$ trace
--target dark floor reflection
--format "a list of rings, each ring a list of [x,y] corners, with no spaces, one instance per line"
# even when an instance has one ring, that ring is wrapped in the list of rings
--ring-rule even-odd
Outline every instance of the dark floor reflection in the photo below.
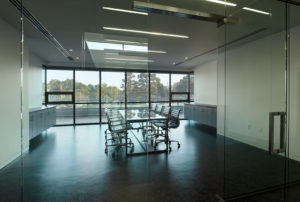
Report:
[[[174,148],[170,154],[160,154],[137,156],[126,159],[123,152],[113,158],[110,153],[104,154],[104,132],[106,125],[56,127],[49,130],[41,136],[33,141],[29,152],[24,158],[24,201],[31,201],[154,201],[215,201],[216,185],[216,155],[215,130],[208,130],[188,121],[182,121],[179,129],[171,131],[171,138],[181,141],[181,149]],[[8,185],[13,182],[9,173],[14,171],[15,165],[11,165],[6,169],[0,172],[1,179],[0,184],[0,201],[19,201],[19,194],[11,189]],[[16,165],[20,163],[15,161]]]

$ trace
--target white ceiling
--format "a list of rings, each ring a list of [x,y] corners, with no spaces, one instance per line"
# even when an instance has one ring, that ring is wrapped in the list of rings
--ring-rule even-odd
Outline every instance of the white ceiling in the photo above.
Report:
[[[193,57],[204,53],[217,47],[222,37],[218,31],[216,23],[164,15],[154,14],[147,16],[123,13],[111,11],[103,10],[101,6],[106,6],[127,9],[132,9],[132,0],[27,0],[23,0],[25,6],[52,34],[66,49],[74,49],[70,53],[74,58],[79,57],[79,59],[74,61],[69,61],[35,29],[27,22],[25,25],[25,35],[31,51],[38,55],[48,64],[55,65],[78,66],[93,66],[94,62],[88,51],[83,51],[83,35],[87,32],[93,33],[121,35],[128,37],[133,37],[144,38],[148,41],[149,49],[167,51],[167,54],[149,54],[147,59],[155,61],[148,64],[150,68],[156,69],[173,70],[188,70],[208,60],[212,59],[217,55],[216,51],[197,58],[193,60],[174,66],[172,62],[180,62],[185,61],[185,57]],[[222,15],[225,11],[223,6],[206,2],[202,0],[151,0],[151,2],[183,8],[213,13]],[[232,27],[232,40],[263,27],[258,23],[266,24],[260,15],[251,16],[253,13],[248,13],[237,15],[235,10],[229,11],[234,15],[251,18],[253,20],[248,23],[247,28],[243,27],[243,22],[238,22],[239,26]],[[118,27],[122,28],[144,30],[176,34],[184,35],[188,35],[190,39],[183,39],[153,36],[147,36],[142,34],[120,33],[113,31],[103,30],[102,26]],[[17,28],[20,28],[18,19],[19,15],[16,8],[8,0],[0,2],[0,17],[2,17]],[[269,22],[272,32],[278,31],[281,27],[277,20],[273,20],[274,24]],[[272,7],[274,10],[279,9],[277,3],[273,7],[265,3],[266,9]],[[245,2],[243,1],[233,0],[230,2]],[[85,55],[85,61],[83,61],[83,55]],[[250,26],[252,22],[255,26]],[[256,1],[247,1],[250,2],[258,2]],[[280,18],[281,14],[276,17]]]

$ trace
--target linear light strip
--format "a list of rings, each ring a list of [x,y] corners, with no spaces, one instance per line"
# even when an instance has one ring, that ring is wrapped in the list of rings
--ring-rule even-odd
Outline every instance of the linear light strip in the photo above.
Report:
[[[127,32],[143,34],[151,35],[162,36],[168,37],[181,38],[185,38],[185,39],[189,38],[189,36],[173,34],[162,33],[158,32],[153,32],[138,30],[125,29],[121,28],[107,27],[103,27],[103,29],[108,30],[116,31]]]
[[[152,50],[148,50],[148,53],[157,53],[164,54],[168,52],[164,51]]]
[[[234,7],[238,5],[230,2],[229,2],[218,0],[206,0],[206,1],[214,3],[223,4],[224,5],[233,6]]]
[[[152,60],[148,60],[134,59],[119,58],[103,58],[106,60],[111,60],[124,61],[128,61],[131,62],[129,61],[136,62],[155,62]]]
[[[136,11],[129,10],[116,8],[108,7],[103,6],[102,9],[107,10],[115,11],[120,12],[122,12],[134,14],[144,15],[148,15],[148,13]]]
[[[147,45],[148,43],[139,42],[129,41],[117,40],[109,39],[105,39],[105,41],[113,42],[124,43],[136,44],[140,44]]]
[[[247,7],[243,7],[242,9],[254,12],[266,15],[268,15],[272,16],[272,14],[271,13],[259,10]]]

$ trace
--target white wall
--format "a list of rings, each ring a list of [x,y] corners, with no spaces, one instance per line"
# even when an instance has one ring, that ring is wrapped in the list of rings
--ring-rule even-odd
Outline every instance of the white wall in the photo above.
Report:
[[[20,155],[21,151],[21,121],[20,113],[21,109],[20,94],[20,46],[19,42],[20,40],[20,34],[14,29],[1,19],[0,20],[0,72],[0,96],[1,94],[0,104],[0,169],[6,165]]]
[[[25,80],[28,84],[28,104],[29,108],[34,108],[41,107],[42,105],[42,66],[45,62],[40,58],[31,52],[29,52],[29,61],[28,66],[29,68],[27,69],[28,73],[26,74],[28,74]]]
[[[195,102],[203,104],[206,104],[217,105],[217,61],[211,61],[209,62],[198,66],[198,67],[194,68],[194,98]]]
[[[15,159],[20,156],[21,152],[21,73],[20,69],[21,65],[20,60],[21,60],[20,53],[20,32],[19,32],[0,18],[0,96],[1,94],[0,103],[0,169],[8,164]],[[44,62],[34,55],[29,53],[28,47],[25,47],[24,52],[23,90],[23,101],[22,99],[23,107],[23,137],[22,141],[23,147],[23,153],[29,150],[29,107],[39,107],[42,103],[42,91],[41,87],[42,79],[42,62]]]

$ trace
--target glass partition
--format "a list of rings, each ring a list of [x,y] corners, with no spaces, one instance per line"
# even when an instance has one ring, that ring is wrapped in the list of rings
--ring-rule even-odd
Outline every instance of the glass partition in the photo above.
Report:
[[[261,1],[235,1],[240,6],[226,6],[226,16],[236,19],[238,23],[225,23],[225,29],[219,29],[224,31],[225,41],[225,64],[225,92],[224,169],[224,193],[223,197],[226,199],[254,194],[278,186],[283,186],[285,182],[285,168],[286,122],[286,72],[287,68],[286,63],[286,12],[285,3],[277,1],[265,0]],[[279,192],[277,196],[276,200],[283,200],[283,192]],[[220,44],[220,47],[224,46],[224,44]]]

